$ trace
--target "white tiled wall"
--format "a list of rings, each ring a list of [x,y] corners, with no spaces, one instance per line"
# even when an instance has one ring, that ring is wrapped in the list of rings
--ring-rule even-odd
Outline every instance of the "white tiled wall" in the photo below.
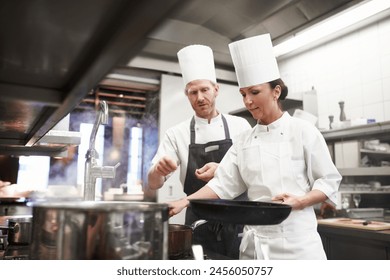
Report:
[[[338,102],[344,100],[347,119],[366,118],[374,118],[377,122],[390,120],[390,19],[388,18],[318,47],[293,57],[278,61],[281,75],[289,88],[289,98],[301,98],[298,94],[310,90],[313,86],[317,90],[318,102],[319,128],[327,128],[329,123],[328,115],[334,115],[337,122],[340,112]]]

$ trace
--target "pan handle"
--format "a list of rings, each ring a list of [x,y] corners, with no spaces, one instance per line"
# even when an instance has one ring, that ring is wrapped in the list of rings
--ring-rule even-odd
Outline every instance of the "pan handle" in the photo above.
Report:
[[[190,227],[191,227],[192,230],[194,230],[199,226],[204,224],[207,223],[207,220],[201,220],[203,219],[199,220],[198,220],[192,223]]]

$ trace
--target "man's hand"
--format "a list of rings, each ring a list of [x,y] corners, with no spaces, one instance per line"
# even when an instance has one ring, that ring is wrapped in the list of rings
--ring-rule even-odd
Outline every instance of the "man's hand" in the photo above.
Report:
[[[176,161],[171,158],[167,156],[164,156],[156,163],[154,169],[157,174],[164,177],[173,172],[178,168]]]
[[[209,182],[214,176],[214,174],[218,166],[218,164],[214,162],[210,162],[206,164],[201,168],[195,171],[195,175],[197,178],[206,182]]]

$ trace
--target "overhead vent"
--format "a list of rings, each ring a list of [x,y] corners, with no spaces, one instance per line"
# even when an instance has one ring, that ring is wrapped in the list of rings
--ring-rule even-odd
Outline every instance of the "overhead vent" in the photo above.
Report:
[[[108,105],[110,113],[117,114],[126,114],[136,118],[142,118],[145,114],[147,110],[147,106],[149,99],[154,98],[157,94],[160,88],[160,81],[155,79],[141,78],[118,74],[112,74],[107,76],[107,78],[101,81],[98,86],[85,97],[78,107],[79,108],[93,108],[102,100],[106,101]]]

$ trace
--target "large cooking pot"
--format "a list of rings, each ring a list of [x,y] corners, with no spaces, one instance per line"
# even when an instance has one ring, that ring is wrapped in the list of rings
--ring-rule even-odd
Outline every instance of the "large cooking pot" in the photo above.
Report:
[[[204,219],[212,221],[223,222],[235,224],[252,225],[273,225],[278,224],[285,220],[289,215],[292,209],[293,208],[289,205],[273,202],[249,201],[226,200],[222,199],[190,199],[190,206],[194,214],[198,216],[200,219]]]
[[[69,260],[98,259],[167,259],[168,205],[164,204],[141,202],[91,201],[80,201],[78,202],[56,202],[36,203],[32,205],[33,211],[33,222],[31,250],[30,255],[31,259],[65,259]]]
[[[18,217],[9,217],[7,220],[7,226],[0,226],[0,229],[7,232],[7,241],[8,245],[28,245],[31,243],[32,221],[32,216],[20,216]]]
[[[190,255],[192,247],[193,237],[193,230],[197,227],[207,222],[207,221],[203,220],[199,220],[194,222],[191,226],[179,224],[169,224],[168,245],[168,251],[169,259],[179,259],[184,258]]]

